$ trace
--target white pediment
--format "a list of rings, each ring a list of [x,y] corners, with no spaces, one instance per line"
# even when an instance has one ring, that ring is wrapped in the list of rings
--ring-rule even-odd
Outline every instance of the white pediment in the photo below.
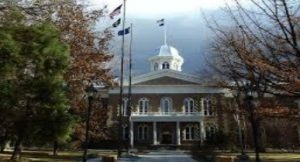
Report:
[[[173,70],[161,70],[159,71],[155,71],[137,76],[133,77],[132,80],[132,85],[136,85],[145,83],[146,84],[151,84],[151,81],[155,81],[159,83],[159,79],[162,79],[167,80],[165,79],[171,80],[175,80],[180,83],[180,80],[182,84],[201,84],[201,79],[196,76],[189,74],[188,74]],[[128,81],[126,81],[125,80],[124,85],[128,85]],[[175,82],[170,82],[170,84],[173,84]],[[164,84],[166,84],[166,81],[164,81]],[[156,85],[158,84],[156,83],[155,83]]]

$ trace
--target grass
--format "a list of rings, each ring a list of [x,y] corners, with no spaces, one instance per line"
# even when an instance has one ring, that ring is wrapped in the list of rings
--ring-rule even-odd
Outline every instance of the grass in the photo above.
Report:
[[[300,154],[298,153],[281,153],[275,152],[277,153],[260,153],[260,158],[262,162],[300,162]],[[217,155],[226,156],[235,156],[239,154],[235,153],[221,153]],[[255,160],[255,154],[253,153],[247,153],[251,160],[251,162],[254,162]]]
[[[58,156],[54,157],[51,151],[23,151],[22,154],[22,162],[68,162],[81,161],[82,155],[82,151],[64,151],[58,152]],[[281,153],[275,152],[277,153],[260,153],[260,155],[262,162],[300,162],[300,154],[298,153]],[[89,153],[89,157],[98,157],[110,155],[116,156],[116,152],[115,151],[103,150],[89,150],[88,153]],[[9,159],[11,155],[11,152],[7,152],[3,153],[0,153],[0,161],[3,162],[9,162]],[[218,155],[225,156],[235,156],[239,154],[237,153],[218,153]],[[250,157],[251,158],[251,162],[255,162],[254,161],[255,156],[254,153],[247,153]]]
[[[32,151],[24,150],[26,151],[22,151],[22,157],[21,161],[24,162],[68,162],[81,161],[83,152],[81,151],[64,151],[58,152],[58,156],[53,156],[51,151]],[[88,153],[88,157],[91,158],[104,156],[111,155],[116,155],[116,152],[114,151],[93,150],[89,150]],[[7,152],[1,153],[0,154],[0,161],[3,162],[9,162],[10,157],[12,152],[8,151]]]

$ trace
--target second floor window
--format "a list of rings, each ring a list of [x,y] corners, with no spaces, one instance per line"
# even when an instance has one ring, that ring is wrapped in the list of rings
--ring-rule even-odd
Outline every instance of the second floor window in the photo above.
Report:
[[[161,101],[161,112],[163,113],[167,113],[171,112],[172,108],[172,102],[171,98],[169,98],[165,97],[167,98],[162,98]]]
[[[139,109],[138,109],[140,114],[144,114],[148,112],[149,104],[149,100],[145,98],[143,98],[139,100]]]
[[[190,113],[195,112],[194,105],[194,100],[191,98],[186,98],[184,101],[184,112],[186,113]]]
[[[203,106],[204,114],[205,116],[209,116],[213,115],[212,104],[211,98],[204,98],[203,101]]]

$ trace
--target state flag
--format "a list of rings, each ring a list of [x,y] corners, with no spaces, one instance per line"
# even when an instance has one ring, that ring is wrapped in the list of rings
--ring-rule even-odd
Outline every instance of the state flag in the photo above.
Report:
[[[129,32],[130,34],[130,27],[127,28],[118,32],[118,34],[119,36],[128,34]]]
[[[164,22],[165,24],[164,19],[159,19],[161,20],[157,20],[158,25],[160,26],[164,26]]]
[[[122,3],[121,5],[114,9],[109,15],[111,19],[115,18],[113,17],[120,14],[121,13]]]
[[[118,27],[119,26],[121,22],[121,18],[120,17],[117,21],[112,24],[113,27]]]

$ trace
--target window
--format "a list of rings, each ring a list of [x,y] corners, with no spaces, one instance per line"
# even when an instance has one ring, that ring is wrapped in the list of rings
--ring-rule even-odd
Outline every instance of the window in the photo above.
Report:
[[[127,110],[128,106],[128,98],[123,98],[122,108],[122,112],[121,112],[123,116],[127,116],[128,112],[128,108]]]
[[[196,125],[192,125],[190,124],[186,126],[184,130],[183,135],[184,140],[192,140],[196,139],[197,130],[200,131],[198,130]]]
[[[185,113],[190,113],[195,112],[194,105],[194,100],[191,98],[186,98],[184,101],[184,109]]]
[[[209,126],[205,127],[206,140],[207,139],[212,139],[214,136],[216,132],[216,126],[212,125],[213,126]]]
[[[169,69],[169,63],[168,62],[164,62],[162,65],[162,69]]]
[[[204,114],[205,116],[209,116],[213,115],[212,107],[212,103],[211,98],[204,98],[203,100],[203,104]]]
[[[129,130],[127,125],[124,125],[122,126],[123,130],[123,137],[122,135],[123,139],[124,140],[128,140],[129,138]]]
[[[161,112],[163,113],[167,113],[171,112],[172,106],[172,102],[171,98],[165,97],[167,98],[162,98],[161,101]]]
[[[154,71],[157,71],[158,69],[158,65],[159,67],[158,63],[155,63],[154,66]]]
[[[236,137],[236,141],[240,141],[241,140],[245,141],[245,130],[242,128],[240,128],[242,130],[238,130],[240,129],[238,128],[236,128],[235,131]],[[242,131],[240,132],[238,131]]]
[[[145,98],[143,98],[139,100],[139,109],[138,109],[140,114],[146,114],[148,111],[149,104],[149,100]]]
[[[148,138],[148,126],[145,124],[141,124],[143,125],[139,125],[138,128],[138,139],[141,140],[147,140]]]

